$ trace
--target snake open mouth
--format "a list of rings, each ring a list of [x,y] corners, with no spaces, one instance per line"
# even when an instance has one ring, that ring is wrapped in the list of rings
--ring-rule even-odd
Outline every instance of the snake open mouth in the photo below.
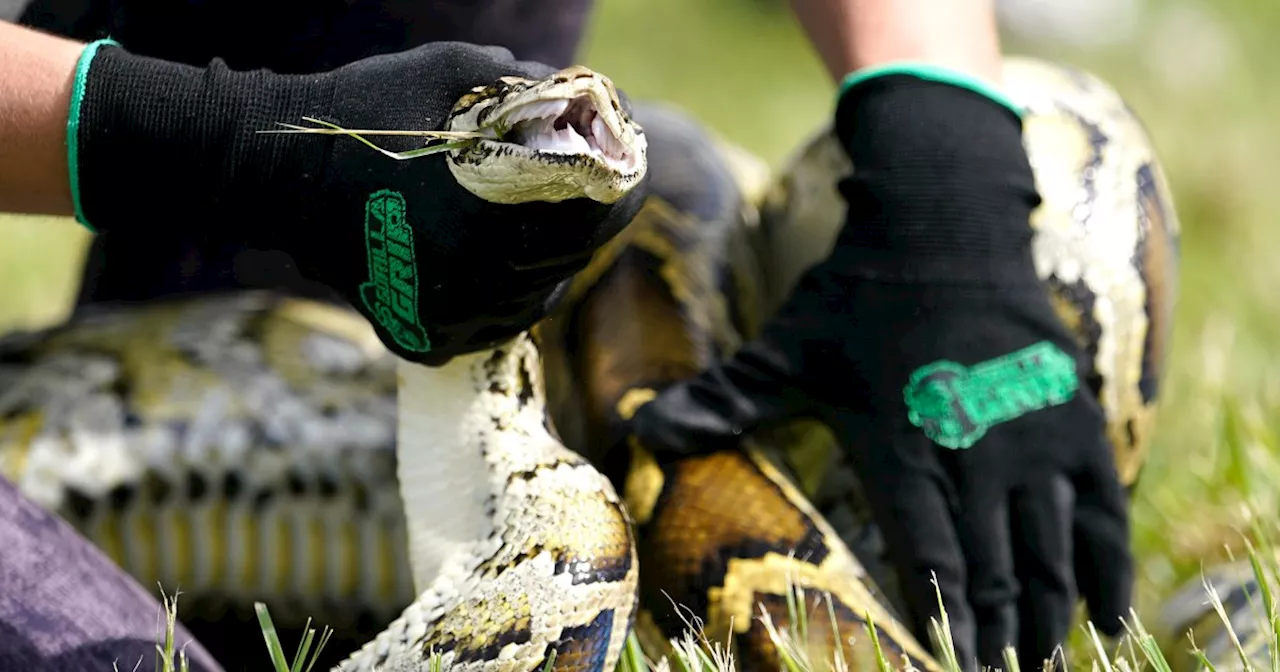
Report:
[[[536,81],[513,76],[500,78],[492,85],[476,88],[458,100],[443,129],[463,137],[448,154],[448,166],[460,183],[474,194],[490,202],[507,204],[540,201],[552,202],[586,197],[601,203],[614,203],[643,181],[647,168],[647,140],[641,126],[630,118],[611,80],[582,66],[571,66]]]
[[[503,121],[507,128],[501,139],[502,143],[518,145],[536,153],[555,155],[588,155],[621,172],[629,172],[635,169],[637,154],[628,150],[611,126],[621,126],[616,122],[611,125],[606,115],[598,111],[591,97],[585,95],[570,99],[557,99],[537,101],[518,106],[506,114]]]

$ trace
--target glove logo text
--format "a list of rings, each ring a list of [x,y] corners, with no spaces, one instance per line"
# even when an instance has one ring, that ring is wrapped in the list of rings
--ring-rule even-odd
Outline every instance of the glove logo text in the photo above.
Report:
[[[1075,363],[1070,356],[1049,342],[1041,342],[1018,351],[968,367],[952,361],[941,360],[922,367],[913,373],[903,391],[910,422],[937,444],[952,449],[967,449],[980,439],[990,427],[1040,409],[1065,403],[1072,398],[1078,387]]]
[[[370,279],[359,286],[359,294],[365,306],[400,347],[410,352],[428,352],[432,347],[418,316],[418,283],[413,232],[406,219],[406,204],[402,194],[389,190],[381,190],[370,195],[365,205],[365,240]]]

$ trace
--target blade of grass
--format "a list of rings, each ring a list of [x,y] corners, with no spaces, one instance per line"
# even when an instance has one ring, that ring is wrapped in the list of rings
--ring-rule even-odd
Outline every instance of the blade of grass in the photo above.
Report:
[[[267,131],[259,131],[259,133],[315,133],[347,135],[384,155],[397,160],[405,160],[466,147],[475,142],[479,134],[471,134],[465,139],[398,153],[387,150],[362,137],[359,132],[346,129],[332,123],[310,117],[304,117],[304,120],[323,125],[327,129],[313,129],[287,124],[281,124],[289,127],[285,130]],[[414,131],[406,132],[398,132],[382,133],[401,135],[407,134],[418,135],[433,135],[437,137],[461,137],[456,135],[450,136],[439,136],[447,132],[428,131]]]
[[[1224,624],[1227,632],[1241,662],[1243,671],[1253,672],[1254,668],[1249,661],[1247,653],[1230,621],[1216,588],[1209,583],[1207,579],[1202,577],[1202,582],[1209,594],[1211,604]]]
[[[646,659],[638,638],[633,628],[626,638],[623,651],[618,665],[620,672],[649,672],[650,667]]]
[[[959,664],[951,632],[948,614],[943,603],[939,585],[935,574],[931,573],[941,617],[941,623],[935,618],[931,618],[929,633],[940,658],[939,662],[943,664],[945,668],[951,672],[963,672],[963,668]]]
[[[884,652],[878,636],[878,631],[873,617],[869,611],[865,612],[865,619],[867,623],[867,630],[872,642],[874,652],[876,656],[877,664],[880,672],[891,672],[890,664]]]
[[[801,655],[797,650],[795,638],[784,635],[779,631],[762,603],[760,609],[761,614],[760,621],[765,629],[778,654],[780,667],[789,672],[807,672],[806,667],[801,661]]]
[[[1133,608],[1129,610],[1133,621],[1132,625],[1126,621],[1122,621],[1123,626],[1130,635],[1131,641],[1136,640],[1139,649],[1147,660],[1157,672],[1172,672],[1170,665],[1160,649],[1155,637],[1148,632]]]
[[[715,672],[718,668],[716,662],[708,652],[705,647],[693,644],[691,640],[691,650],[695,653],[700,669],[710,672]]]
[[[161,585],[160,590],[165,616],[165,629],[163,643],[157,645],[158,669],[168,672],[176,671],[174,656],[176,626],[177,594],[171,597],[167,595]]]
[[[388,153],[398,160],[404,160],[446,152],[458,149],[464,149],[475,143],[471,140],[465,140],[437,145],[398,153]]]
[[[1193,655],[1204,669],[1208,672],[1217,672],[1217,668],[1202,649],[1195,644],[1193,631],[1187,634],[1192,646],[1191,651]]]
[[[300,639],[298,645],[292,664],[290,668],[290,672],[302,672],[301,667],[311,646],[315,631],[311,626],[311,619],[308,618],[304,627],[304,634]]]
[[[1257,549],[1246,538],[1245,543],[1248,550],[1249,561],[1255,577],[1258,582],[1267,629],[1267,644],[1272,672],[1280,672],[1277,654],[1280,649],[1280,637],[1277,633],[1277,614],[1275,598],[1272,590],[1270,577],[1263,566]],[[1257,521],[1258,516],[1252,516],[1252,525],[1255,529],[1255,535],[1265,540],[1266,536]]]
[[[676,667],[678,672],[694,672],[691,665],[691,662],[687,657],[679,640],[672,638],[670,641],[672,653],[670,664]]]
[[[278,634],[265,604],[261,602],[255,602],[254,607],[274,668],[278,672],[289,672],[290,668],[286,661]]]
[[[480,133],[468,131],[442,131],[406,130],[348,129],[336,126],[332,127],[316,128],[278,122],[284,129],[268,129],[256,131],[260,134],[302,134],[343,135],[358,134],[364,136],[405,136],[435,138],[466,139],[485,137]],[[329,123],[324,121],[314,120],[318,123]],[[303,118],[309,120],[313,118]]]
[[[1229,482],[1236,486],[1237,490],[1247,499],[1254,495],[1253,479],[1249,467],[1250,461],[1247,451],[1244,422],[1239,402],[1233,395],[1224,394],[1221,404],[1221,440],[1225,448],[1224,457],[1226,464],[1224,474]]]
[[[824,600],[826,604],[830,627],[834,644],[832,667],[833,672],[848,672],[848,664],[844,655],[844,644],[843,639],[836,616],[830,592],[824,592]]]
[[[1197,660],[1204,668],[1208,672],[1217,672],[1217,669],[1202,650],[1197,647],[1193,648],[1193,654]]]
[[[1095,663],[1101,663],[1105,670],[1109,671],[1114,668],[1093,622],[1089,621],[1086,626],[1090,641],[1096,653]]]
[[[1020,667],[1014,647],[1007,646],[1002,650],[1002,655],[1006,667],[1005,672],[1020,672]]]
[[[320,653],[324,648],[333,634],[333,630],[326,625],[322,632],[320,640],[306,668],[306,672],[311,672],[315,665],[319,659]]]

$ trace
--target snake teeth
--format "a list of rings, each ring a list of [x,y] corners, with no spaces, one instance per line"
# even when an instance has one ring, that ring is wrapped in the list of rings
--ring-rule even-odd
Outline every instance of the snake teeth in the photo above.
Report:
[[[513,125],[519,122],[557,117],[565,113],[569,106],[571,101],[566,99],[550,100],[538,101],[519,106],[507,115],[505,121],[509,124]]]
[[[626,169],[633,166],[635,158],[626,148],[597,110],[590,96],[581,96],[571,100],[567,99],[539,101],[520,106],[508,113],[505,120],[510,128],[505,140],[539,152],[558,154],[589,154],[615,167]]]
[[[470,192],[489,202],[507,204],[587,198],[603,203],[613,203],[631,191],[645,176],[647,169],[647,141],[642,128],[630,118],[611,80],[582,66],[573,66],[538,80],[505,78],[493,86],[476,88],[458,101],[446,122],[444,130],[478,135],[477,140],[449,150],[445,160],[456,180]]]

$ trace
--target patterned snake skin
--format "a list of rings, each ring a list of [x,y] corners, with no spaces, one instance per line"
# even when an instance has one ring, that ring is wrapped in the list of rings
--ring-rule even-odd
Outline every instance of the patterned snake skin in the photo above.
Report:
[[[360,317],[344,308],[263,293],[241,293],[103,309],[50,332],[10,337],[0,349],[0,471],[37,501],[67,518],[145,585],[182,589],[181,614],[214,653],[257,669],[266,651],[223,649],[213,641],[249,621],[252,600],[266,601],[278,625],[297,627],[308,617],[339,630],[333,662],[376,635],[358,669],[395,647],[434,645],[455,669],[534,669],[555,648],[555,669],[600,670],[617,662],[618,633],[633,625],[652,656],[697,617],[711,637],[730,643],[741,670],[774,669],[777,654],[759,616],[766,612],[783,631],[788,626],[788,581],[829,597],[808,620],[814,658],[828,661],[836,641],[851,669],[869,669],[865,617],[873,617],[882,648],[929,671],[940,665],[897,620],[895,581],[851,470],[823,426],[803,421],[749,438],[745,450],[690,459],[663,470],[628,443],[623,421],[645,398],[733,350],[756,332],[801,271],[828,250],[843,213],[834,182],[851,167],[827,128],[816,134],[774,180],[751,155],[718,140],[673,109],[638,104],[635,116],[647,136],[652,194],[637,219],[579,276],[569,297],[527,337],[440,375],[397,381],[408,370],[386,352]],[[1044,203],[1034,215],[1036,266],[1064,318],[1094,358],[1087,380],[1103,402],[1122,475],[1133,486],[1150,444],[1175,295],[1178,224],[1167,184],[1145,130],[1112,88],[1084,73],[1029,59],[1009,59],[1006,74],[1010,94],[1027,106],[1026,141]],[[431,607],[421,596],[463,556],[415,531],[412,516],[478,541],[503,538],[482,564],[457,564],[457,603],[490,615],[472,626],[429,629]],[[559,590],[549,594],[539,583],[575,575],[599,590]],[[492,423],[458,424],[478,408],[495,409]],[[485,456],[455,458],[432,441]],[[596,469],[612,483],[586,488]]]

